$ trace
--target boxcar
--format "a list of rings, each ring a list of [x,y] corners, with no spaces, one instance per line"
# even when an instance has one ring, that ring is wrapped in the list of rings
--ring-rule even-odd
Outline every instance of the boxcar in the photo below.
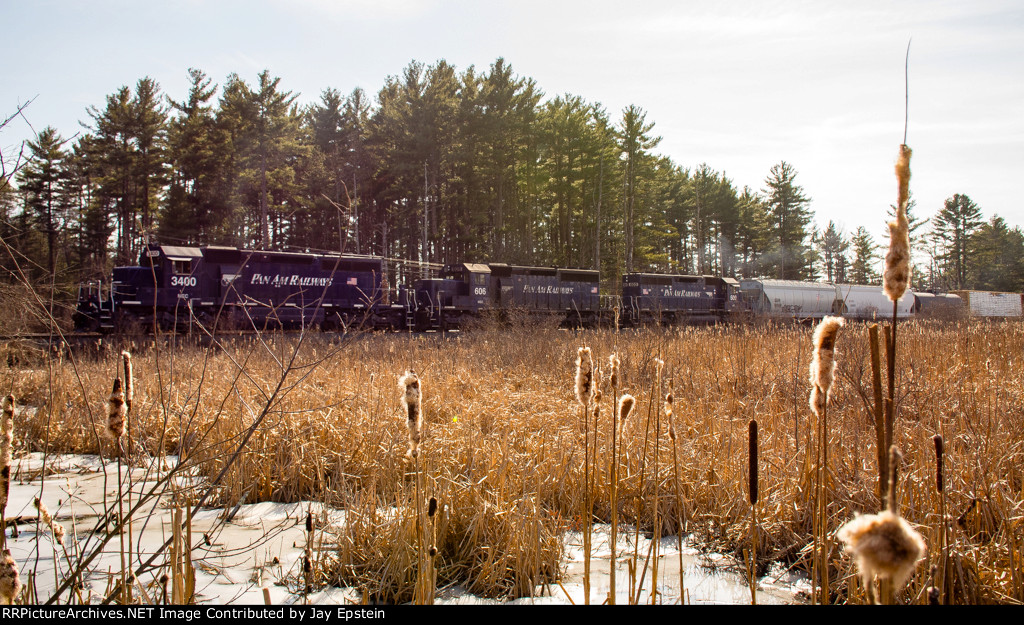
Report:
[[[953,294],[958,295],[965,302],[967,311],[971,316],[987,318],[1022,318],[1022,294],[1014,293],[981,291],[971,290],[962,291],[954,291]]]

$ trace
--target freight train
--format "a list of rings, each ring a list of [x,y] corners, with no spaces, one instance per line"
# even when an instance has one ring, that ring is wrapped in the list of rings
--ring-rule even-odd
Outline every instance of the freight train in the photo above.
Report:
[[[736,280],[726,277],[631,273],[623,275],[621,288],[616,295],[601,294],[597,270],[472,263],[445,266],[438,277],[418,279],[393,289],[388,283],[387,263],[381,257],[250,250],[221,246],[189,247],[151,244],[141,253],[138,266],[115,267],[110,284],[95,282],[81,285],[74,320],[77,331],[111,333],[196,328],[254,330],[315,327],[334,332],[353,327],[376,330],[424,331],[454,329],[481,318],[546,317],[563,326],[588,327],[604,324],[632,327],[654,324],[715,323],[753,316],[792,319],[815,319],[831,314],[863,319],[891,317],[892,306],[879,287],[766,280]],[[938,313],[951,317],[965,310],[964,298],[956,295],[908,294],[896,306],[900,318]],[[1020,317],[1020,296],[1015,310]]]

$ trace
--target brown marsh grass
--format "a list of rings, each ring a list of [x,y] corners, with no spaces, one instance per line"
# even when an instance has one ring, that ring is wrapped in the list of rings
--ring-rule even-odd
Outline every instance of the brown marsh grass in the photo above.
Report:
[[[416,584],[417,547],[415,469],[405,458],[409,436],[394,380],[413,367],[426,386],[420,454],[421,498],[438,500],[437,515],[429,519],[437,586],[458,582],[483,596],[522,596],[558,579],[564,529],[582,529],[586,501],[585,426],[575,396],[575,362],[580,346],[589,346],[598,364],[616,352],[622,360],[618,393],[636,397],[632,427],[623,436],[618,472],[618,518],[647,532],[671,535],[683,529],[708,546],[740,553],[750,545],[747,445],[748,422],[757,418],[759,467],[757,566],[762,574],[773,561],[809,571],[814,517],[815,421],[809,411],[806,379],[811,350],[811,330],[797,326],[746,325],[617,333],[597,330],[581,336],[546,328],[476,331],[451,340],[393,335],[356,337],[339,343],[321,335],[307,338],[291,362],[294,336],[227,342],[214,349],[164,347],[132,350],[135,382],[130,433],[135,454],[175,455],[209,479],[228,471],[205,503],[317,500],[346,509],[348,524],[323,530],[315,583],[360,586],[370,599],[411,601]],[[1024,548],[1024,329],[1021,323],[901,324],[894,442],[903,452],[901,514],[936,548],[946,525],[944,600],[953,603],[1018,603],[1024,601],[1021,559]],[[121,363],[118,350],[63,365],[0,369],[0,394],[13,394],[25,410],[16,421],[16,450],[114,454],[104,436],[106,395]],[[826,530],[831,536],[855,514],[880,511],[867,325],[849,324],[837,349],[838,368],[829,409]],[[596,520],[611,520],[611,418],[598,421],[591,493]],[[851,558],[837,546],[828,554],[833,602],[864,600]],[[935,548],[918,565],[898,601],[923,604],[941,551]],[[935,490],[934,435],[944,437],[944,492]],[[673,440],[654,418],[667,391],[671,391]],[[614,397],[606,379],[600,413],[612,415]],[[665,361],[659,390],[656,360]],[[199,494],[182,493],[190,504]]]

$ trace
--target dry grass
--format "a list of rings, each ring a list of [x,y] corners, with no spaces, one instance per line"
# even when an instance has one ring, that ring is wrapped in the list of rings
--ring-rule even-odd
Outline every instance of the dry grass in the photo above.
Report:
[[[436,548],[436,583],[461,582],[483,596],[522,596],[558,575],[562,530],[581,527],[584,504],[584,422],[574,394],[575,358],[584,342],[602,364],[612,352],[623,358],[620,389],[637,397],[632,426],[623,435],[619,474],[619,519],[670,535],[683,523],[708,544],[738,552],[749,545],[750,504],[747,499],[747,426],[754,417],[759,425],[758,567],[775,561],[809,567],[814,501],[814,421],[808,409],[806,375],[811,352],[810,329],[801,327],[738,326],[631,333],[589,332],[582,337],[546,328],[478,331],[444,343],[435,337],[367,336],[337,344],[312,336],[289,365],[294,337],[228,343],[217,349],[134,349],[135,386],[130,437],[137,452],[177,454],[211,478],[228,469],[212,500],[218,503],[315,499],[348,509],[349,525],[328,532],[318,582],[361,585],[370,596],[391,601],[411,600],[416,582],[418,517]],[[960,603],[1022,602],[1024,534],[1024,324],[901,324],[895,442],[904,453],[901,513],[933,545],[939,545],[941,500],[935,490],[933,435],[945,439],[945,506],[949,512],[947,600]],[[16,444],[22,449],[114,454],[103,436],[106,392],[121,363],[114,349],[58,367],[53,359],[34,369],[0,369],[0,391],[38,410],[17,420]],[[847,326],[836,353],[839,366],[830,405],[827,531],[832,534],[855,514],[880,511],[867,326]],[[415,513],[413,467],[405,458],[409,440],[395,378],[413,367],[425,384],[420,467],[424,500],[436,496],[440,510],[431,520]],[[597,438],[594,513],[610,520],[611,393],[605,386]],[[830,555],[833,600],[862,600],[851,561],[836,548]],[[654,416],[661,408],[654,360],[664,359],[664,390],[674,393],[675,450],[664,423],[656,441]],[[928,553],[899,597],[902,602],[924,602],[938,553]],[[259,421],[240,456],[231,460],[240,442]]]

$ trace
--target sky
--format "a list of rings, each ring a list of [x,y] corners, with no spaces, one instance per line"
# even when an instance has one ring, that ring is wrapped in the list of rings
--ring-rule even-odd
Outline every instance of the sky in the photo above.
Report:
[[[0,69],[0,120],[30,102],[0,133],[0,147],[8,164],[19,145],[49,124],[67,138],[84,130],[89,107],[103,108],[106,96],[147,76],[156,80],[169,97],[182,101],[188,92],[188,68],[199,68],[221,86],[232,72],[252,83],[265,68],[304,104],[314,104],[328,87],[346,94],[358,86],[374,97],[388,76],[398,75],[413,59],[430,65],[442,58],[461,71],[471,66],[484,73],[501,56],[518,76],[533,78],[548,99],[568,93],[602,105],[614,122],[630,104],[643,108],[661,141],[654,151],[691,170],[703,162],[730,178],[738,189],[762,190],[773,164],[791,163],[820,228],[832,220],[848,234],[863,225],[881,242],[886,241],[886,209],[896,201],[895,162],[905,129],[913,155],[911,187],[918,218],[932,217],[956,193],[969,195],[987,219],[995,215],[1024,228],[1024,204],[1016,186],[1024,165],[1024,2],[991,0],[815,1],[727,0],[723,2],[587,0],[296,0],[30,1],[0,0],[0,29],[7,57]]]

